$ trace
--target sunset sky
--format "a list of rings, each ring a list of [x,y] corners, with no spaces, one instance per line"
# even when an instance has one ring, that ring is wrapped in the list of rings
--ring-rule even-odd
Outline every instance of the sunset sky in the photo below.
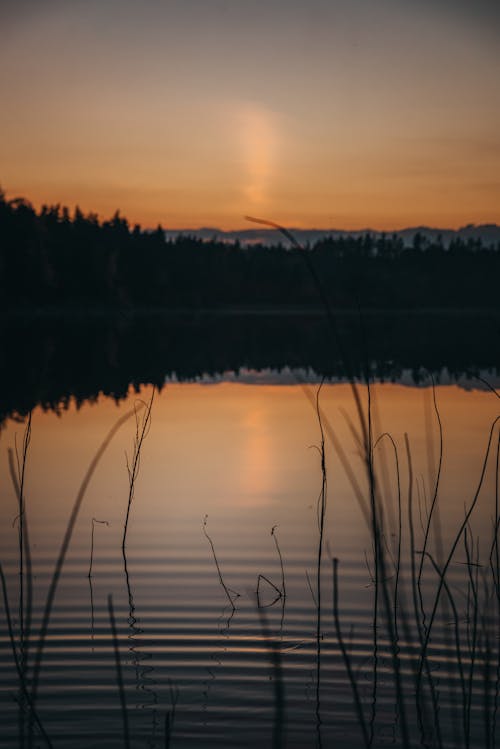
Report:
[[[500,222],[500,5],[497,1],[431,0],[252,0],[2,0],[0,7],[0,184],[9,198],[22,195],[36,204],[59,202],[107,217],[119,208],[132,222],[171,228],[213,226],[229,229],[245,227],[244,214],[254,214],[296,227],[395,229],[422,224],[454,228],[470,223]]]

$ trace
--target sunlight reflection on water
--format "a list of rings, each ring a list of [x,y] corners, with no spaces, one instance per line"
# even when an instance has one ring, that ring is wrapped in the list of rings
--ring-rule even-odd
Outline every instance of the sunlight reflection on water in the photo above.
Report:
[[[151,430],[143,446],[127,538],[126,571],[120,548],[129,485],[124,454],[132,454],[133,418],[120,429],[93,475],[74,528],[52,609],[41,664],[37,711],[55,746],[123,746],[123,730],[108,612],[108,594],[113,597],[132,745],[165,746],[166,715],[173,746],[326,746],[333,738],[339,747],[363,742],[333,616],[331,555],[339,558],[339,606],[343,632],[356,677],[364,718],[376,745],[402,741],[401,702],[393,687],[393,647],[381,623],[377,654],[373,649],[373,536],[367,527],[340,455],[327,436],[331,427],[366,501],[370,495],[350,385],[324,384],[319,398],[326,438],[327,501],[322,569],[320,625],[317,611],[318,495],[321,489],[320,426],[304,387],[315,397],[318,385],[276,384],[270,375],[245,373],[237,381],[187,384],[169,382],[153,403]],[[486,620],[497,604],[485,585],[495,511],[495,462],[493,449],[468,533],[469,549],[461,542],[449,566],[448,579],[455,592],[463,652],[458,666],[449,604],[429,643],[444,746],[462,745],[469,730],[471,746],[483,746],[485,719],[495,737],[499,634]],[[431,389],[378,383],[372,387],[373,440],[389,431],[398,450],[403,511],[400,606],[410,612],[409,620],[401,621],[398,646],[407,719],[417,743],[438,744],[427,723],[435,705],[427,694],[423,716],[415,712],[415,662],[421,643],[415,612],[423,605],[428,618],[439,577],[427,562],[415,609],[408,523],[409,472],[405,450],[405,432],[411,449],[414,547],[413,563],[418,567],[439,464],[439,433]],[[120,406],[105,398],[56,415],[35,409],[26,469],[25,498],[33,567],[32,638],[27,644],[27,683],[55,560],[79,484],[106,431],[139,397],[132,393]],[[434,392],[443,428],[444,449],[438,503],[427,549],[440,566],[476,493],[491,425],[500,410],[493,392],[441,384]],[[22,444],[23,425],[9,421],[1,434],[1,544],[15,634],[20,630],[18,510],[7,461],[7,448]],[[6,746],[29,746],[29,711],[20,692],[5,625],[2,619],[0,684]],[[398,537],[395,455],[387,443],[374,448],[373,458],[386,524],[383,539],[392,592]],[[471,716],[466,728],[455,722],[465,702]],[[109,524],[94,525],[92,578],[88,578],[93,518]],[[287,597],[282,596],[282,572],[275,539],[282,555]],[[235,593],[233,611],[220,580]],[[373,699],[373,673],[378,673],[376,711]],[[217,560],[202,529],[204,516]],[[260,616],[255,595],[260,575],[266,577],[259,588]],[[473,618],[475,595],[483,606]],[[145,387],[139,396],[147,401],[152,390]],[[359,390],[366,409],[367,390]],[[473,566],[479,553],[483,567]],[[483,691],[484,678],[492,687]]]

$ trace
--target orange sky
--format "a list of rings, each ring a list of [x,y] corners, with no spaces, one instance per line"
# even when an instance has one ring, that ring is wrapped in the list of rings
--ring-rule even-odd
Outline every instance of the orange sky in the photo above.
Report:
[[[472,9],[464,3],[379,0],[289,2],[228,3],[222,0],[155,2],[47,2],[7,1],[0,12],[0,183],[8,197],[23,195],[36,204],[60,202],[108,217],[118,208],[133,222],[176,228],[215,226],[227,229],[244,227],[243,215],[259,215],[291,226],[393,229],[422,224],[454,228],[470,223],[500,222],[500,14],[493,3],[480,2]]]

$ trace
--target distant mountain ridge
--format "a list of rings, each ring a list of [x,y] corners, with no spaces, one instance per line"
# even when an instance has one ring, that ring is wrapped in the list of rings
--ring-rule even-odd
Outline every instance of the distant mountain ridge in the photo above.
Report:
[[[500,241],[500,226],[496,224],[469,224],[457,230],[428,227],[427,226],[409,227],[402,230],[382,232],[368,228],[360,230],[322,229],[303,229],[293,228],[289,229],[300,244],[311,245],[326,237],[352,237],[356,238],[368,234],[378,237],[382,235],[391,236],[395,235],[403,239],[405,246],[412,246],[415,235],[419,234],[425,240],[434,241],[441,237],[442,242],[445,247],[449,246],[450,242],[459,238],[466,242],[470,240],[480,240],[484,246],[498,245]],[[215,239],[219,241],[230,242],[238,241],[242,244],[247,245],[261,244],[268,245],[286,244],[287,240],[276,230],[263,228],[231,231],[226,231],[213,227],[205,227],[198,229],[165,230],[166,239],[173,239],[180,235],[190,235],[206,241]]]

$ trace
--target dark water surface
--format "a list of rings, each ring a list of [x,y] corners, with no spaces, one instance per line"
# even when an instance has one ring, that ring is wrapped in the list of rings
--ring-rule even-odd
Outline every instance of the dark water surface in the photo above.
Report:
[[[384,382],[357,390],[363,411],[371,414],[371,483],[353,391],[347,383],[323,385],[319,397],[321,420],[316,410],[317,384],[303,384],[274,372],[248,372],[236,382],[231,375],[185,384],[169,381],[153,399],[149,429],[142,444],[124,556],[121,546],[130,486],[127,465],[133,473],[135,438],[140,437],[145,408],[122,424],[99,461],[78,506],[64,559],[57,562],[81,483],[106,434],[123,414],[151,398],[151,385],[119,402],[102,396],[77,408],[73,399],[61,415],[34,408],[24,474],[22,515],[11,474],[23,479],[23,423],[7,420],[0,435],[1,556],[19,672],[15,665],[4,607],[0,621],[1,746],[11,747],[341,747],[364,746],[495,747],[500,677],[500,612],[498,549],[498,456],[500,400],[478,380],[423,388]],[[322,427],[325,435],[325,474],[322,470]],[[19,531],[30,540],[22,548],[22,575]],[[439,419],[443,435],[441,469]]]
[[[174,375],[179,381],[192,381],[204,376],[219,376],[229,372],[270,370],[281,372],[284,368],[336,378],[356,377],[363,379],[368,368],[371,376],[396,381],[402,378],[418,383],[431,372],[438,378],[445,370],[452,379],[489,371],[489,378],[500,369],[500,319],[497,311],[395,311],[335,312],[335,333],[322,312],[254,310],[229,313],[211,311],[167,313],[126,310],[114,313],[80,310],[64,315],[44,311],[2,316],[0,323],[0,421],[15,414],[25,415],[38,404],[48,408],[60,408],[72,398],[80,402],[96,398],[101,392],[121,400],[132,385],[154,384],[161,389],[166,377]]]

